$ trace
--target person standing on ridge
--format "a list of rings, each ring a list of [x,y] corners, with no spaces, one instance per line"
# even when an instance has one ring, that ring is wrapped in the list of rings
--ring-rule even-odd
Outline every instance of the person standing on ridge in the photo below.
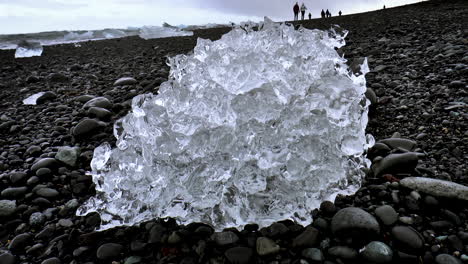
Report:
[[[326,16],[327,18],[331,17],[331,14],[327,8],[326,12]]]
[[[294,21],[297,21],[298,20],[299,6],[297,1],[293,8],[294,16]]]
[[[312,15],[311,15],[310,11],[308,15],[309,16],[309,20],[311,20]]]
[[[339,16],[343,15],[342,14],[341,9],[339,12]]]
[[[323,9],[322,9],[321,13],[321,17],[324,18],[325,18],[325,13]]]
[[[302,14],[301,19],[304,20],[305,10],[306,12],[307,8],[304,3],[302,3],[301,8],[301,16]]]

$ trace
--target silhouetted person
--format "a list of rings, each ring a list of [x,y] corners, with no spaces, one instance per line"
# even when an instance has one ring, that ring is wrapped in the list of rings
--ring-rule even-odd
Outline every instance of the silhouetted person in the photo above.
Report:
[[[301,19],[304,20],[305,10],[306,12],[307,8],[304,3],[302,3],[301,8],[301,16],[302,14]]]
[[[386,8],[385,4],[383,7],[384,11]]]
[[[311,14],[310,11],[308,15],[309,19],[310,21],[312,16]]]
[[[324,18],[325,18],[325,14],[326,15],[324,10],[322,9],[321,13],[321,17]]]
[[[343,15],[342,14],[341,9],[339,12],[339,16]]]
[[[293,8],[294,16],[294,21],[297,21],[298,20],[299,8],[300,10],[298,3],[297,1]]]
[[[327,8],[326,12],[326,16],[327,18],[331,17],[331,14]]]

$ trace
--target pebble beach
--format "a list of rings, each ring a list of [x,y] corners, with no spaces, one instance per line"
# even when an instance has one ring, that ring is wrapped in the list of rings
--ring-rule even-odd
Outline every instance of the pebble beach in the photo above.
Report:
[[[287,219],[262,228],[253,222],[241,230],[230,228],[217,232],[206,223],[179,224],[173,219],[156,219],[130,227],[119,227],[99,232],[95,231],[101,222],[99,214],[76,216],[76,209],[90,197],[95,195],[95,187],[88,173],[94,149],[104,142],[109,142],[114,148],[113,123],[131,110],[131,99],[140,93],[157,93],[159,85],[168,80],[169,70],[165,58],[192,52],[198,38],[217,40],[231,28],[196,29],[193,36],[175,37],[145,40],[136,36],[123,38],[47,46],[40,57],[14,59],[15,50],[0,50],[0,264],[82,264],[102,263],[125,264],[148,263],[193,263],[228,264],[269,263],[274,264],[415,263],[459,264],[468,262],[468,86],[468,2],[461,0],[431,1],[394,8],[338,17],[290,22],[308,28],[329,29],[333,24],[349,31],[345,46],[338,50],[348,61],[351,70],[357,72],[366,57],[371,71],[366,75],[367,87],[366,96],[371,102],[367,132],[375,137],[376,143],[366,154],[373,164],[367,171],[362,186],[353,196],[337,196],[336,201],[326,201],[311,213],[315,220],[305,227]],[[35,105],[23,105],[24,98],[43,91]]]

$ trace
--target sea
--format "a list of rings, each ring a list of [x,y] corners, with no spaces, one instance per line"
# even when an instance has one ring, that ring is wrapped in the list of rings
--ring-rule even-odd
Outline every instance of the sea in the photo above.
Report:
[[[59,31],[53,31],[36,33],[20,34],[8,34],[0,35],[0,49],[16,49],[19,43],[24,41],[31,42],[38,42],[44,46],[68,43],[74,43],[97,40],[121,38],[131,36],[139,36],[145,39],[159,38],[177,36],[188,36],[193,35],[193,30],[211,28],[232,26],[225,24],[186,25],[173,26],[169,24],[165,23],[161,26],[129,27],[125,29],[119,29],[111,28],[96,30]]]

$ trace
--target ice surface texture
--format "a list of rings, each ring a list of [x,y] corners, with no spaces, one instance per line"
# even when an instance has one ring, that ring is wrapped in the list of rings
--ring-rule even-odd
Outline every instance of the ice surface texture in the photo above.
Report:
[[[43,49],[42,45],[39,42],[21,41],[17,46],[15,54],[15,58],[20,58],[37,56],[41,56]]]
[[[276,221],[290,218],[302,224],[310,224],[312,211],[325,199],[331,199],[339,192],[349,193],[356,190],[363,175],[361,169],[366,163],[363,152],[367,145],[365,132],[368,101],[363,97],[366,89],[364,76],[349,75],[345,61],[333,48],[344,45],[344,36],[333,31],[327,32],[265,22],[257,32],[249,28],[235,28],[217,41],[199,39],[192,55],[179,55],[168,60],[171,68],[169,81],[162,84],[158,95],[146,94],[133,98],[132,112],[114,124],[117,148],[112,149],[108,143],[95,149],[91,164],[97,195],[89,199],[78,211],[81,216],[91,212],[99,212],[102,220],[101,230],[120,225],[130,225],[158,217],[173,217],[183,224],[199,221],[211,224],[218,230],[227,227],[237,227],[254,222],[264,226]]]

